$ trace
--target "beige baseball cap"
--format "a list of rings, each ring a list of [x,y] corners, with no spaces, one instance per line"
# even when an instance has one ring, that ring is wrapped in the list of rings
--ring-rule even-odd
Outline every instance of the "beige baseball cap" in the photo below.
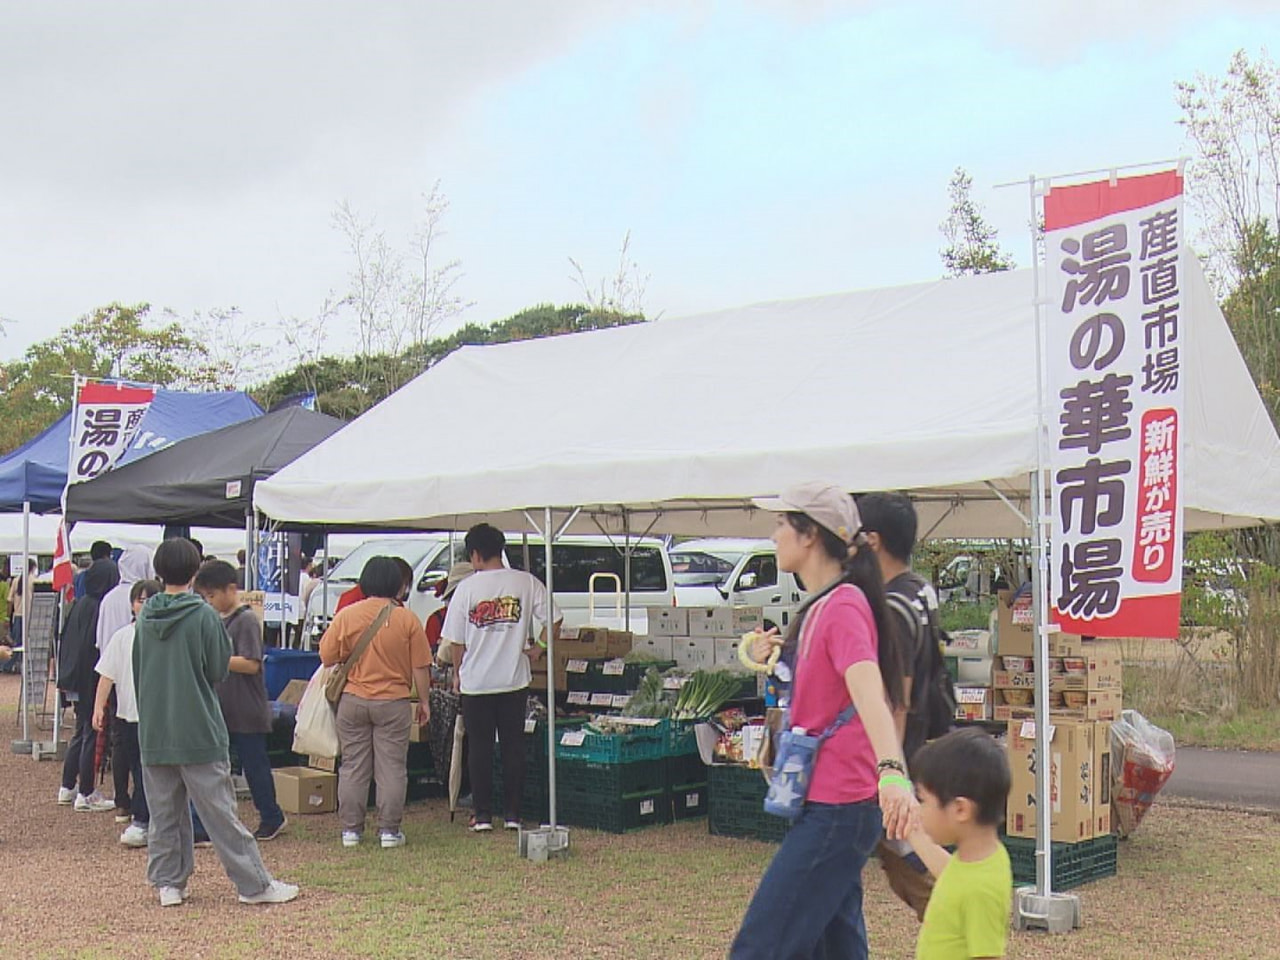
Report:
[[[814,481],[790,487],[775,498],[754,498],[752,502],[762,509],[777,513],[796,512],[804,514],[839,538],[847,545],[852,544],[862,525],[858,510],[852,497],[835,484],[819,481]]]
[[[453,565],[449,571],[447,578],[447,584],[441,598],[442,600],[450,598],[460,583],[474,573],[473,564],[463,561]]]

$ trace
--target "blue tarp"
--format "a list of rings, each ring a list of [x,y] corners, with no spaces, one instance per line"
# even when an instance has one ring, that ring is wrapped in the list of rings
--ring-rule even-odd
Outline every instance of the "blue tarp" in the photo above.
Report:
[[[195,393],[159,390],[129,449],[120,462],[129,463],[176,441],[260,416],[263,411],[247,394],[239,392]],[[66,480],[70,437],[70,417],[69,413],[35,438],[0,459],[0,513],[22,511],[24,501],[30,501],[33,513],[58,512]]]

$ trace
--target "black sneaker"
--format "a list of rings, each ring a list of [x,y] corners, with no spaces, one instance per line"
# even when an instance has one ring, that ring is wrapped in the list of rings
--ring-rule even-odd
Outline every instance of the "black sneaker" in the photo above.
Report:
[[[280,823],[274,826],[264,823],[260,824],[253,833],[254,839],[260,842],[265,842],[273,840],[281,834],[288,822],[286,816]]]

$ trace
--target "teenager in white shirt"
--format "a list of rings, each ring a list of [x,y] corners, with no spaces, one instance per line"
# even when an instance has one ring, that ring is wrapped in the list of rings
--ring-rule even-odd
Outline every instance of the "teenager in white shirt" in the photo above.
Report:
[[[504,567],[505,536],[487,523],[469,529],[464,542],[475,573],[460,584],[452,597],[442,631],[442,643],[458,644],[462,649],[459,673],[462,715],[470,742],[469,766],[474,810],[470,828],[477,832],[493,830],[492,768],[495,730],[502,753],[504,790],[504,818],[507,829],[519,829],[519,810],[525,770],[524,725],[531,674],[530,657],[543,656],[542,645],[530,644],[534,623],[540,624],[543,643],[547,624],[554,623],[557,638],[562,616],[540,581],[530,574]]]

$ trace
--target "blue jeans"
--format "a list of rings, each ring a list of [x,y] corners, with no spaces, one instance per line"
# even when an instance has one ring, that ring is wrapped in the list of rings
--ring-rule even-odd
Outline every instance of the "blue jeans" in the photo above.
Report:
[[[730,951],[730,960],[806,960],[824,958],[847,960],[865,960],[868,956],[868,944],[862,908],[863,889],[861,873],[882,832],[881,810],[875,802],[842,805],[806,804],[761,880]]]
[[[235,751],[260,819],[260,824],[269,828],[277,827],[284,822],[285,816],[277,803],[272,771],[266,749],[267,735],[230,732],[229,737],[231,746]],[[193,823],[196,836],[203,839],[204,829],[193,807]]]

